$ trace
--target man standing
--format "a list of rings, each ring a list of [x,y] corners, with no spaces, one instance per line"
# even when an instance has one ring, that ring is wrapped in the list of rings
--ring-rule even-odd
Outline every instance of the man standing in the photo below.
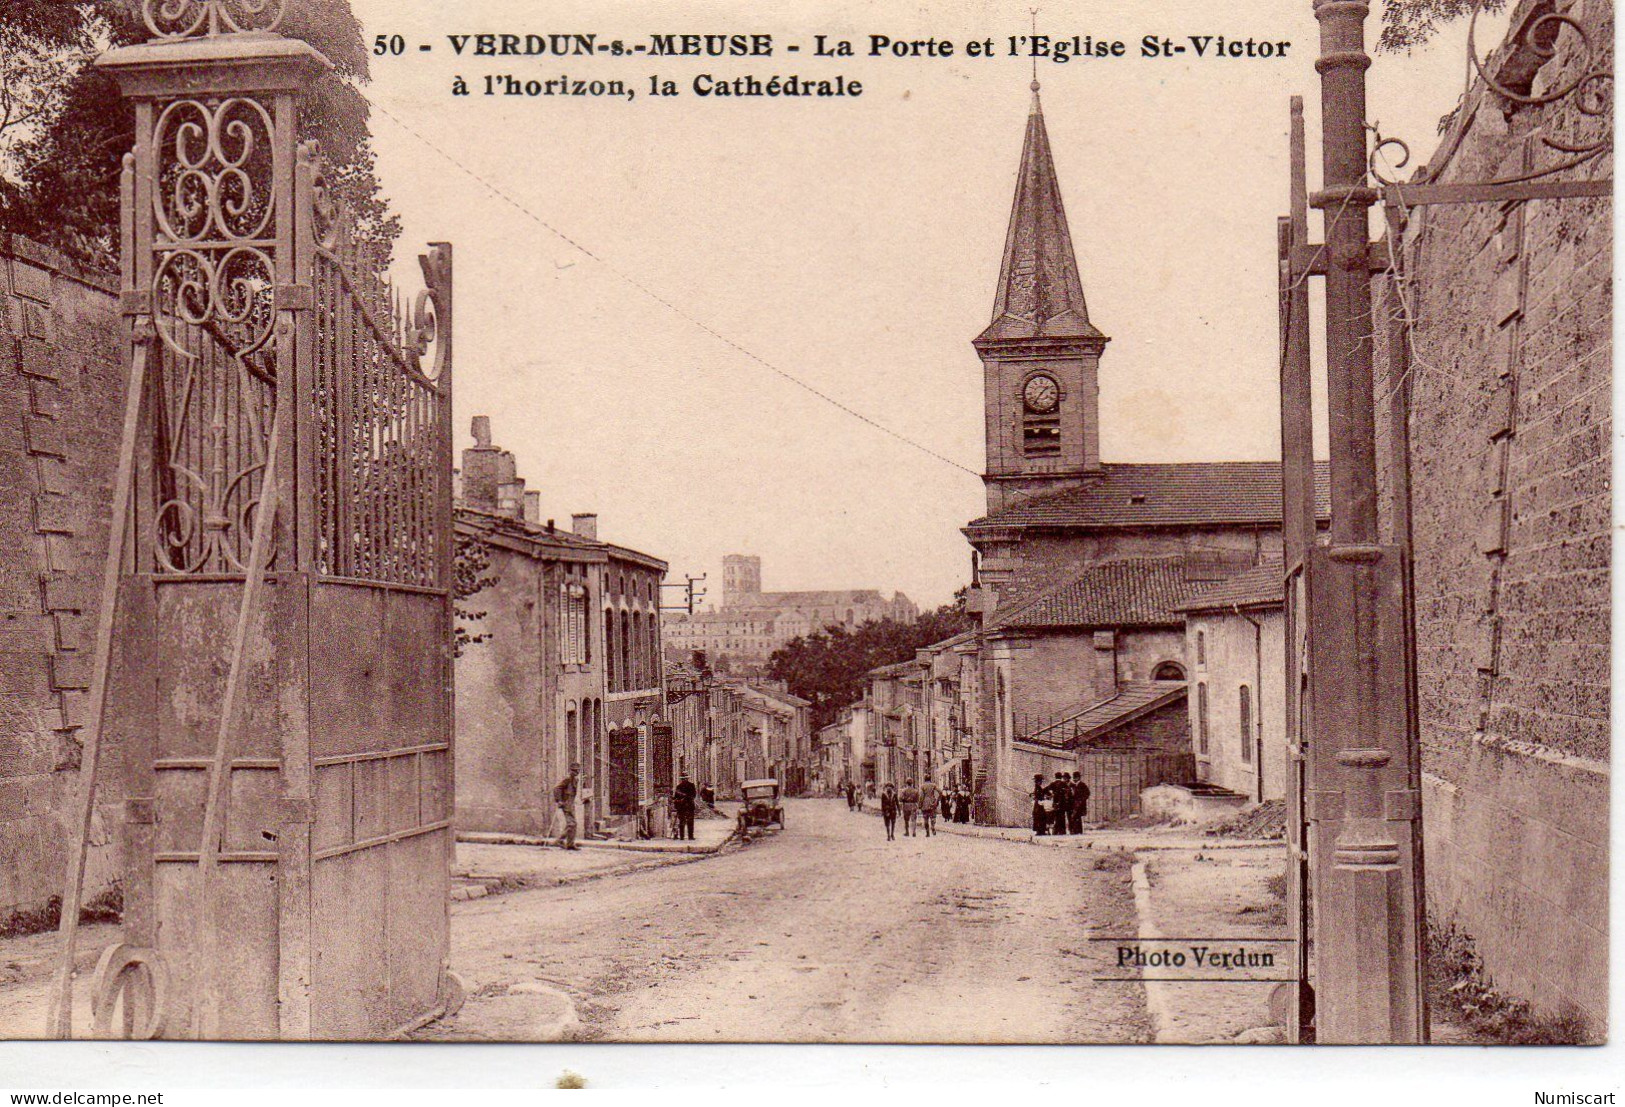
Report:
[[[579,765],[571,764],[569,769],[569,773],[555,788],[553,794],[555,805],[563,813],[565,824],[564,834],[558,841],[559,847],[568,850],[575,850],[579,848],[576,843],[577,823],[575,807],[579,787],[578,785]]]
[[[928,777],[920,791],[920,797],[922,824],[925,836],[934,836],[935,826],[941,801],[941,793],[934,781]]]
[[[1032,800],[1032,824],[1035,835],[1042,835],[1046,833],[1048,812],[1046,811],[1047,791],[1042,774],[1035,774],[1031,796]]]
[[[896,791],[892,784],[887,783],[880,793],[880,809],[888,841],[894,840],[898,809],[898,803]]]
[[[1057,774],[1049,790],[1051,804],[1050,833],[1064,835],[1069,831],[1069,815],[1072,797],[1069,773],[1062,772]]]
[[[918,814],[920,802],[920,792],[911,779],[902,789],[899,797],[901,805],[903,826],[905,836],[914,836],[915,821]]]
[[[694,841],[696,787],[689,779],[686,773],[681,773],[673,794],[673,805],[677,820],[677,830],[676,839]]]
[[[1073,833],[1079,834],[1083,833],[1083,824],[1088,812],[1088,803],[1090,795],[1090,789],[1079,773],[1073,787],[1073,796],[1072,817]]]

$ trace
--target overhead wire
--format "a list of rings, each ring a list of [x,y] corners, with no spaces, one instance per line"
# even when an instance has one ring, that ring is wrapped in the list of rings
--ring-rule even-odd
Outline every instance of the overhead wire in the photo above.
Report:
[[[981,477],[979,472],[872,418],[804,379],[786,370],[700,319],[531,210],[509,193],[465,165],[447,151],[374,100],[368,97],[368,103],[381,114],[498,198],[575,250],[601,265],[624,283],[661,305],[683,320],[757,364],[849,416],[934,459],[973,476]]]

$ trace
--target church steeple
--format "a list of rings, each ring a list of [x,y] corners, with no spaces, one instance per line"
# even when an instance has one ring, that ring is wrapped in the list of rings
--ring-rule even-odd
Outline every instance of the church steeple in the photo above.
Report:
[[[1041,106],[1038,80],[1032,81],[1032,99],[991,324],[978,338],[977,343],[1040,337],[1104,337],[1091,325],[1058,183]]]
[[[1090,322],[1035,80],[1013,205],[1011,210],[992,320],[973,343],[984,364],[988,469],[984,475],[990,512],[997,512],[1016,500],[1092,480],[1100,474],[1098,411],[1098,363],[1108,339]]]

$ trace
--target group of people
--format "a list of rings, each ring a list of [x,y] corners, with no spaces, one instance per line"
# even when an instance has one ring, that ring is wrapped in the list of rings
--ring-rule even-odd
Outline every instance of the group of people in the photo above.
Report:
[[[684,771],[672,792],[672,807],[675,825],[675,839],[693,841],[697,800],[712,808],[715,804],[715,793],[710,784],[697,788]],[[557,784],[553,791],[553,803],[562,817],[564,830],[555,843],[559,848],[574,850],[579,848],[576,841],[578,826],[575,811],[579,788],[580,765],[572,764],[566,777]]]
[[[937,821],[966,823],[970,821],[970,792],[964,788],[944,789],[929,779],[917,787],[911,780],[900,789],[888,782],[881,790],[879,797],[881,816],[888,840],[895,840],[899,818],[902,824],[904,836],[932,836],[936,834]],[[844,789],[849,809],[862,812],[863,808],[863,793],[849,781]]]
[[[1036,835],[1081,834],[1088,811],[1090,788],[1080,774],[1063,771],[1057,774],[1053,781],[1046,786],[1043,774],[1036,774],[1034,778],[1032,817],[1033,829]]]

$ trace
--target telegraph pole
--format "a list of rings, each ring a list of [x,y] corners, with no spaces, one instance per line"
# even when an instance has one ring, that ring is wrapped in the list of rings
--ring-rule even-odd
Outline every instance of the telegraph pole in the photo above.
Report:
[[[1310,202],[1323,213],[1331,505],[1330,544],[1307,550],[1308,687],[1305,761],[1314,923],[1316,1040],[1325,1043],[1413,1043],[1427,1040],[1422,981],[1421,812],[1409,550],[1402,540],[1381,544],[1378,519],[1372,345],[1370,207],[1380,196],[1367,181],[1365,21],[1370,11],[1363,0],[1314,0],[1321,31],[1322,188]]]

